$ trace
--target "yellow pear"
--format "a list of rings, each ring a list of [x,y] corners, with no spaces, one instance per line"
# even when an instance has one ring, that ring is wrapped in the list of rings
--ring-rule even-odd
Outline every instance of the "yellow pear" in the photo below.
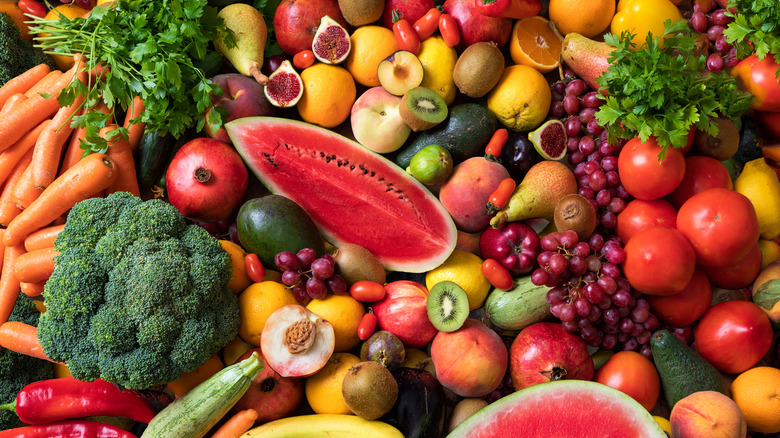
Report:
[[[240,3],[235,3],[225,7],[219,11],[218,16],[222,18],[225,27],[234,32],[235,46],[229,46],[222,35],[214,41],[215,49],[227,58],[240,74],[245,76],[253,77],[261,84],[267,83],[268,78],[260,72],[264,59],[264,53],[267,37],[267,27],[261,12],[251,5]]]

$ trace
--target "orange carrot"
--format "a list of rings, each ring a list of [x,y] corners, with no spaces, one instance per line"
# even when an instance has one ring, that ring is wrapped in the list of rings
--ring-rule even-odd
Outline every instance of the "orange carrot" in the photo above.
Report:
[[[44,282],[28,283],[24,282],[20,282],[20,286],[21,292],[30,297],[36,297],[40,296],[43,292],[45,284],[45,280]]]
[[[42,192],[40,196],[8,224],[3,237],[4,243],[8,246],[19,245],[29,234],[46,226],[72,208],[76,203],[104,190],[116,180],[118,174],[116,165],[106,154],[94,153],[81,160],[75,165],[56,179]]]
[[[85,98],[79,94],[70,106],[60,108],[47,128],[41,133],[35,145],[32,163],[32,178],[35,185],[40,188],[45,188],[56,178],[63,149],[73,130],[70,120],[76,112],[80,110]]]
[[[53,247],[57,236],[64,228],[64,224],[54,225],[43,228],[27,236],[24,242],[25,248],[28,252]]]
[[[0,325],[0,346],[19,353],[45,360],[51,361],[44,353],[37,334],[37,327],[18,321],[9,321]]]
[[[116,165],[118,175],[114,183],[107,187],[106,195],[119,191],[125,191],[140,197],[140,191],[135,166],[133,151],[128,141],[123,138],[119,137],[108,149],[106,154],[113,160]],[[110,127],[102,128],[100,132],[102,138],[110,131],[117,128],[114,126]]]
[[[39,93],[43,92],[51,86],[56,80],[62,76],[63,72],[59,70],[52,70],[45,76],[41,79],[32,87],[28,91],[24,93],[27,98],[29,98],[39,94]]]
[[[0,107],[4,105],[7,100],[13,95],[19,93],[25,93],[50,72],[50,67],[47,65],[42,63],[13,78],[0,87]]]
[[[132,120],[140,116],[145,108],[144,102],[139,96],[135,96],[127,112],[123,126],[124,128],[128,129],[128,143],[133,151],[137,148],[145,129],[145,123],[132,123]]]
[[[22,93],[18,93],[9,97],[6,101],[2,106],[0,110],[0,117],[4,116],[10,113],[16,106],[28,98]]]
[[[212,435],[212,438],[238,438],[254,426],[254,424],[258,417],[258,412],[255,410],[250,408],[237,412]]]
[[[74,131],[71,136],[70,142],[64,155],[63,162],[60,167],[59,175],[63,173],[81,159],[84,155],[85,150],[81,148],[81,140],[85,140],[86,133],[86,129],[82,127],[77,127]],[[101,100],[91,111],[99,111],[105,114],[111,113],[106,104]],[[108,123],[113,123],[110,119]]]
[[[15,260],[25,252],[23,245],[17,245],[13,246],[5,246],[4,253],[2,271],[0,271],[0,324],[5,323],[8,319],[12,311],[21,290],[19,280],[15,277],[14,268]]]
[[[49,124],[51,120],[45,120],[13,145],[0,153],[0,184],[6,181],[14,167],[25,154],[32,149],[41,133]]]
[[[14,263],[14,273],[19,281],[28,283],[41,282],[45,282],[52,275],[54,268],[54,259],[60,252],[52,248],[45,248],[24,253],[17,258]]]
[[[13,193],[13,199],[17,206],[22,210],[26,208],[42,193],[43,189],[36,186],[32,178],[32,162],[30,162],[21,177],[16,183]],[[34,150],[31,150],[34,154]]]
[[[23,158],[16,165],[7,179],[6,183],[0,196],[0,225],[6,226],[22,211],[16,204],[14,194],[16,186],[28,167],[32,157],[32,150],[31,148]]]

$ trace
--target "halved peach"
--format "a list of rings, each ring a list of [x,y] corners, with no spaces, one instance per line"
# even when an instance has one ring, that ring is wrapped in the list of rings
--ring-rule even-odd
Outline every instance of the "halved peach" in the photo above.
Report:
[[[323,368],[334,351],[335,343],[335,336],[332,324],[300,305],[296,304],[288,304],[279,308],[270,315],[261,334],[261,347],[267,365],[283,377],[305,377],[313,374]]]
[[[419,86],[422,83],[424,70],[420,61],[415,54],[404,50],[400,50],[395,52],[378,64],[377,75],[380,84],[390,93],[397,96],[402,96],[408,91]]]

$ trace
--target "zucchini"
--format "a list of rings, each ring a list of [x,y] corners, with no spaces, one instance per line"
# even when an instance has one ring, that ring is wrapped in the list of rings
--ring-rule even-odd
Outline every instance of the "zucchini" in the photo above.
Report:
[[[537,286],[531,283],[531,275],[515,279],[512,289],[505,291],[498,289],[491,291],[485,302],[484,309],[490,321],[496,326],[505,330],[519,330],[531,324],[545,320],[551,316],[549,305],[546,300],[547,292],[550,288],[543,285]]]
[[[201,438],[206,435],[213,426],[218,423],[244,394],[252,382],[265,367],[256,351],[248,358],[240,362],[224,368],[202,383],[166,407],[151,420],[141,438]]]
[[[161,173],[166,167],[166,158],[169,150],[175,138],[169,134],[162,135],[157,131],[145,131],[140,140],[138,147],[135,152],[135,160],[136,172],[140,190],[144,191],[150,188],[158,179]]]

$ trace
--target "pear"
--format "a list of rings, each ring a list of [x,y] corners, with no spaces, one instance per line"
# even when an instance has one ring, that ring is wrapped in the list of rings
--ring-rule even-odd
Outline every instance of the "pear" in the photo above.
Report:
[[[609,68],[609,64],[608,59],[609,55],[615,48],[603,42],[596,41],[577,33],[568,33],[562,42],[561,57],[564,62],[581,78],[594,90],[598,90],[600,86],[596,80],[599,77]]]
[[[225,7],[218,12],[218,17],[222,18],[225,27],[233,31],[235,40],[235,46],[229,48],[221,35],[214,42],[215,49],[229,60],[239,73],[248,77],[253,77],[261,84],[265,85],[269,79],[260,71],[264,61],[264,53],[267,37],[267,27],[261,12],[251,5],[242,3],[235,3]]]

